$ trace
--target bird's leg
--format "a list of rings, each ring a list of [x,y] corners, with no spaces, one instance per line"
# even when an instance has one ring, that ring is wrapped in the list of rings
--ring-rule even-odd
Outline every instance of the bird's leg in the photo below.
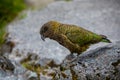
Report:
[[[78,55],[79,54],[70,54],[67,56],[66,57],[67,62],[71,62],[75,61]]]
[[[66,59],[71,60],[75,57],[74,56],[73,54],[68,54],[70,55],[66,56]]]

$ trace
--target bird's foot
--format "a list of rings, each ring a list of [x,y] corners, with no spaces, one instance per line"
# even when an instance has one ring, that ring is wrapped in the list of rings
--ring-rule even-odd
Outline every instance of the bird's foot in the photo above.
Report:
[[[73,62],[77,57],[77,55],[71,54],[67,56],[66,55],[65,61],[68,62]]]

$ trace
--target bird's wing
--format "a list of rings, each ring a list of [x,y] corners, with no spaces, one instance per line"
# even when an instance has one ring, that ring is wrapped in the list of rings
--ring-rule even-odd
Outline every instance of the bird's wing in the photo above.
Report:
[[[72,30],[68,30],[66,34],[67,38],[73,43],[79,44],[80,46],[84,46],[85,44],[89,44],[97,42],[102,38],[100,36],[94,33],[89,31],[82,28],[77,28],[79,27],[76,28],[75,26]]]

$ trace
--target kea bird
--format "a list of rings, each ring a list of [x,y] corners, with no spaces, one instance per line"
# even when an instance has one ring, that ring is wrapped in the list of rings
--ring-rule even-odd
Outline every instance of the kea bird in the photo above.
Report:
[[[85,29],[81,27],[75,25],[65,24],[55,21],[50,21],[46,23],[41,27],[40,31],[41,37],[41,38],[44,42],[45,40],[45,38],[49,38],[54,40],[56,41],[63,46],[70,50],[71,53],[75,53],[80,54],[84,51],[89,48],[90,45],[95,43],[102,42],[111,43],[111,41],[104,35],[100,35]]]

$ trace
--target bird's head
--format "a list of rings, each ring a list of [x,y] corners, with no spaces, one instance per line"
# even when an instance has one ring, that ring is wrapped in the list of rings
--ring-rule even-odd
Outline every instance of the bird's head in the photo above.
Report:
[[[50,21],[46,23],[41,27],[40,32],[41,38],[44,42],[45,40],[45,38],[49,37],[50,39],[53,35],[54,36],[55,33],[60,24],[59,22],[54,21]]]

